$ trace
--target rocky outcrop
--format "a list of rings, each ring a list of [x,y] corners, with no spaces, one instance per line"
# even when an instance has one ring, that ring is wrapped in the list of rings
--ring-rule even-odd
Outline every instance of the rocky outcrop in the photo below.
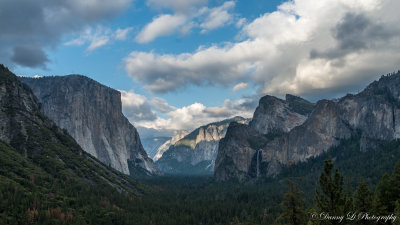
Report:
[[[87,192],[95,188],[100,191],[111,190],[132,195],[139,193],[137,184],[119,172],[110,168],[83,151],[82,149],[68,133],[60,128],[44,114],[39,101],[28,86],[20,82],[18,78],[4,66],[0,64],[0,150],[2,158],[0,165],[2,183],[16,184],[23,192],[29,193],[34,192],[41,196],[48,196],[51,184],[62,184],[55,194],[59,197],[53,199],[54,204],[58,204],[59,198],[64,199],[68,197],[65,187],[76,187],[83,188]],[[47,200],[52,202],[52,197]],[[72,194],[76,199],[76,194]]]
[[[60,127],[66,130],[75,139],[82,149],[108,165],[126,174],[130,174],[136,176],[139,171],[148,175],[160,173],[153,162],[147,155],[143,148],[137,131],[129,122],[122,112],[121,96],[119,92],[103,85],[89,78],[79,75],[70,75],[68,76],[61,76],[37,78],[20,78],[20,80],[29,86],[42,104],[44,113],[56,123]]]
[[[230,122],[248,123],[248,120],[241,117],[236,117],[231,119],[209,124],[198,128],[178,141],[168,149],[158,161],[156,161],[156,165],[160,168],[162,172],[169,174],[183,174],[187,175],[208,174],[212,174],[214,169],[215,160],[217,155],[219,140],[225,136],[228,126]]]
[[[0,140],[11,145],[15,148],[21,150],[26,157],[29,149],[28,144],[28,133],[32,132],[35,128],[35,125],[40,126],[51,127],[55,124],[43,116],[40,105],[36,97],[32,93],[29,87],[19,82],[18,78],[5,67],[0,64],[0,136]]]
[[[164,142],[157,150],[157,152],[153,158],[154,161],[156,161],[160,159],[164,153],[166,151],[173,145],[180,140],[186,136],[189,132],[185,130],[179,130],[181,131],[177,131],[177,133],[170,139]]]
[[[261,143],[266,142],[267,138],[249,126],[233,122],[229,126],[225,138],[220,140],[219,145],[218,153],[215,164],[215,170],[214,175],[217,180],[224,181],[234,179],[241,181],[246,180],[250,176],[254,176],[257,171],[256,165],[258,161],[254,164],[256,154],[259,150],[257,146],[253,146],[257,141]]]
[[[280,99],[269,95],[265,96],[260,99],[259,104],[254,113],[253,117],[248,126],[232,123],[229,128],[225,138],[220,141],[217,158],[216,159],[214,175],[217,180],[224,180],[235,179],[242,181],[261,174],[265,169],[261,168],[265,164],[261,164],[261,150],[266,143],[283,134],[304,123],[314,108],[313,104],[299,97],[287,94],[285,100]]]
[[[306,120],[308,116],[314,108],[313,104],[299,97],[287,94],[286,96],[286,100],[282,100],[273,96],[268,95],[261,98],[259,102],[259,105],[254,113],[253,119],[250,122],[250,127],[261,133],[265,134],[270,133],[282,133],[287,132],[291,130],[295,127],[300,125]]]
[[[215,178],[219,180],[237,179],[242,180],[257,178],[252,171],[255,166],[260,171],[259,175],[274,176],[278,174],[283,166],[290,163],[303,162],[310,158],[315,157],[327,151],[332,147],[338,145],[340,141],[355,136],[360,136],[360,151],[365,151],[371,148],[375,148],[381,141],[389,141],[400,137],[400,126],[399,122],[400,116],[400,73],[389,75],[385,76],[369,85],[364,91],[356,95],[348,95],[337,100],[322,100],[318,102],[309,117],[301,124],[287,132],[264,141],[260,139],[257,147],[253,147],[253,154],[247,153],[249,158],[240,163],[238,159],[234,165],[229,165],[228,160],[224,159],[226,155],[243,158],[236,143],[246,142],[249,147],[251,142],[242,138],[238,135],[220,142],[220,163],[217,159]],[[240,172],[241,176],[235,175]],[[247,162],[252,159],[251,164]],[[266,113],[265,117],[270,116]],[[235,169],[237,172],[230,171]],[[254,160],[257,156],[258,160]]]

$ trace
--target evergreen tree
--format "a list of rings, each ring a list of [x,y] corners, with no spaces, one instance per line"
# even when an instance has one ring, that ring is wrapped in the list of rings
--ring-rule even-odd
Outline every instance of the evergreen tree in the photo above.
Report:
[[[389,174],[385,173],[382,177],[378,184],[375,192],[374,207],[375,212],[379,214],[386,214],[393,211],[394,208],[391,183],[391,178]]]
[[[361,180],[354,195],[354,210],[358,213],[370,213],[373,208],[373,201],[371,192],[368,186],[364,180]],[[375,222],[371,221],[359,220],[361,221],[357,221],[356,220],[357,224],[363,224],[361,225],[368,224],[372,224]]]
[[[347,176],[346,179],[345,200],[344,209],[344,212],[352,212],[353,210],[353,193],[351,184],[350,179],[351,178]]]
[[[320,188],[316,190],[315,200],[318,212],[327,213],[332,216],[340,216],[344,215],[345,198],[343,191],[343,177],[338,170],[339,169],[334,170],[334,166],[330,157],[329,159],[324,162],[324,167],[323,171],[320,176],[319,182]],[[321,220],[321,224],[339,224],[340,222],[339,220],[331,219]]]
[[[393,171],[391,178],[391,184],[393,199],[394,202],[398,200],[400,200],[400,159],[396,164],[396,165]],[[395,205],[395,203],[392,204]]]
[[[294,182],[294,178],[290,177],[285,180],[289,187],[289,190],[285,193],[283,197],[283,201],[281,202],[281,206],[283,211],[278,219],[286,221],[288,225],[301,225],[306,224],[306,214],[304,210],[304,200],[302,197],[303,193],[300,189],[298,185]]]
[[[364,180],[361,180],[358,186],[354,196],[354,209],[359,212],[369,212],[372,208],[372,197],[371,192],[368,186]]]
[[[394,213],[395,216],[397,217],[393,224],[394,225],[400,225],[400,200],[396,201],[396,207]]]

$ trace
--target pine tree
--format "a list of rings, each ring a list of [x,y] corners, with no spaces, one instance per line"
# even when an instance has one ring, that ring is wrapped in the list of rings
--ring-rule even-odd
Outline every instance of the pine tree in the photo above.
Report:
[[[383,214],[388,214],[389,212],[393,212],[394,207],[393,200],[391,182],[391,178],[389,174],[384,174],[380,180],[377,186],[375,193],[374,205],[374,209],[376,213]]]
[[[343,191],[343,177],[337,169],[334,172],[334,166],[330,157],[329,159],[324,162],[324,167],[323,171],[320,176],[319,182],[320,188],[316,190],[315,202],[317,207],[318,212],[328,213],[332,216],[343,216],[344,214],[345,199]],[[338,224],[341,222],[338,220],[322,220],[321,224]]]
[[[281,202],[281,206],[283,211],[279,217],[278,220],[283,220],[288,222],[284,224],[293,225],[301,225],[306,224],[306,214],[304,210],[304,200],[302,197],[303,193],[300,189],[298,184],[296,183],[295,182],[293,177],[292,177],[285,179],[285,180],[289,187],[289,190],[285,193],[283,197],[283,201]]]
[[[394,213],[395,216],[397,217],[393,224],[394,225],[400,225],[400,200],[396,201],[396,207]]]
[[[361,180],[354,195],[354,210],[358,213],[370,213],[373,208],[373,201],[371,192],[368,186],[364,180]],[[372,221],[358,220],[360,221],[356,221],[358,225],[359,224],[366,225],[375,223]]]
[[[359,212],[369,212],[372,208],[372,197],[371,192],[368,186],[364,180],[361,180],[358,186],[354,196],[354,209],[358,211]]]
[[[400,200],[400,159],[396,164],[391,177],[391,185],[393,198],[394,202],[398,200]],[[394,204],[395,206],[395,203]]]
[[[344,192],[345,197],[344,212],[352,212],[353,210],[353,193],[351,184],[350,179],[349,177],[346,177],[346,183],[345,194]]]

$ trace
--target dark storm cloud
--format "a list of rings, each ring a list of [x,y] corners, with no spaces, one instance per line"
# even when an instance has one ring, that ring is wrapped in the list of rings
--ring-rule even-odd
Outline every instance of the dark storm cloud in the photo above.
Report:
[[[339,23],[334,31],[334,36],[338,41],[338,45],[339,49],[346,50],[356,50],[364,48],[368,45],[364,42],[367,41],[361,37],[365,36],[365,32],[371,27],[374,26],[370,20],[365,16],[361,14],[357,15],[355,14],[349,13],[344,16],[343,21]]]
[[[378,45],[387,41],[399,35],[399,30],[378,23],[369,19],[366,15],[362,14],[347,13],[332,31],[332,35],[337,42],[337,46],[326,51],[319,51],[313,48],[310,52],[310,58],[338,59],[351,53],[367,49],[372,49]],[[346,65],[339,61],[335,65],[339,67]]]
[[[16,64],[21,66],[32,67],[43,66],[49,61],[45,53],[47,49],[55,48],[60,41],[65,35],[80,31],[85,26],[117,14],[126,8],[129,4],[131,0],[117,0],[113,1],[97,0],[90,1],[72,0],[63,1],[55,0],[2,0],[0,3],[0,25],[1,29],[0,38],[0,61],[12,67]],[[20,54],[24,51],[27,53],[41,57],[30,60]],[[35,49],[28,49],[24,47],[17,46],[35,46]]]
[[[16,63],[23,66],[35,68],[36,67],[40,67],[45,68],[45,63],[49,61],[45,52],[40,48],[32,46],[17,46],[14,48],[14,52],[12,57],[11,60]]]

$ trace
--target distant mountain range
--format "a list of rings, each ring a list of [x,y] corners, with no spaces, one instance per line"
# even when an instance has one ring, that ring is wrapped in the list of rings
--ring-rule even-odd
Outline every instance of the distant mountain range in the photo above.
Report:
[[[200,127],[188,134],[184,132],[179,133],[164,145],[160,152],[164,151],[162,155],[156,162],[156,164],[164,174],[187,175],[203,175],[212,174],[214,170],[214,165],[217,154],[219,140],[225,136],[229,123],[234,122],[245,124],[247,124],[249,120],[241,117],[235,117],[230,119],[208,124]]]
[[[141,138],[141,140],[144,150],[146,151],[150,158],[151,158],[154,160],[155,160],[154,158],[158,152],[160,147],[166,142],[170,140],[172,138],[170,137],[148,137],[144,138]]]
[[[183,138],[188,134],[189,134],[189,132],[185,130],[179,130],[181,131],[177,131],[175,135],[168,140],[163,143],[157,150],[157,151],[153,159],[155,161],[159,160],[161,158],[165,151],[167,151],[170,147]]]

